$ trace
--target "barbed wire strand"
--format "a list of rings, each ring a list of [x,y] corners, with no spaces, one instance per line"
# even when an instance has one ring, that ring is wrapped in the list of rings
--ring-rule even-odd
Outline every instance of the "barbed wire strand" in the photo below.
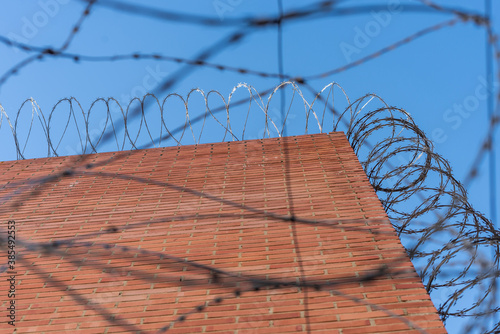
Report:
[[[431,151],[432,146],[421,130],[413,122],[406,112],[388,106],[382,102],[383,107],[368,111],[366,105],[377,100],[374,95],[368,95],[349,104],[339,118],[347,117],[348,121],[347,136],[384,205],[393,223],[401,236],[418,234],[422,236],[416,248],[409,254],[415,259],[424,258],[429,264],[420,272],[429,292],[440,287],[457,288],[458,294],[452,295],[439,309],[444,319],[450,316],[463,316],[481,305],[468,309],[467,313],[451,309],[458,302],[458,296],[466,294],[474,289],[461,289],[464,281],[459,278],[466,279],[466,271],[459,277],[454,277],[445,283],[440,280],[442,269],[450,260],[444,254],[457,254],[472,247],[477,251],[481,246],[488,245],[500,239],[496,231],[485,217],[474,211],[466,199],[466,192],[452,176],[451,169],[446,161]],[[424,251],[429,240],[428,235],[457,228],[459,233],[450,233],[455,239],[442,245],[440,253]],[[437,226],[430,224],[415,230],[411,222],[428,212],[445,210]],[[370,152],[363,156],[361,152],[364,146],[364,142],[378,131],[382,131],[384,127],[390,129],[391,137],[374,145]],[[402,212],[400,206],[410,197],[434,190],[434,195],[428,195],[426,201],[412,212]],[[410,152],[413,158],[407,165],[397,166],[390,170],[383,169],[391,159],[404,152]],[[423,185],[429,173],[440,174],[441,182],[437,185],[431,186]],[[56,177],[74,177],[79,172],[66,170],[50,177],[50,181],[55,181]],[[470,284],[475,285],[497,278],[482,274]],[[306,103],[305,113],[310,112],[314,114],[319,130],[321,126],[313,105]],[[438,204],[439,198],[448,196],[455,199],[451,205]],[[139,182],[147,182],[128,175],[119,175],[118,177]],[[473,256],[466,267],[473,268],[477,260]],[[472,246],[468,240],[472,231],[476,234]],[[286,220],[301,223],[296,217],[289,216]],[[488,311],[471,313],[489,315]],[[394,177],[400,177],[399,181],[394,182]],[[337,126],[343,124],[337,118]],[[482,300],[487,297],[490,291],[488,290]],[[335,125],[332,130],[340,131]],[[401,132],[410,131],[406,136]],[[50,183],[47,178],[42,183]],[[404,183],[413,178],[408,185]],[[218,202],[223,199],[212,198]],[[291,86],[297,90],[299,86]],[[425,160],[420,157],[426,155]],[[23,194],[22,190],[16,194]],[[421,159],[423,164],[418,163]]]
[[[375,96],[369,95],[355,101],[346,108],[339,118],[347,124],[346,133],[351,144],[362,161],[363,166],[383,203],[393,224],[402,238],[419,236],[416,246],[408,251],[414,260],[429,261],[420,272],[429,292],[441,288],[455,289],[439,308],[443,320],[451,317],[475,317],[494,316],[499,307],[494,308],[496,280],[498,276],[498,264],[499,255],[498,248],[500,237],[491,222],[468,203],[465,189],[455,178],[448,163],[433,151],[430,142],[404,111],[386,105],[367,112],[365,106],[374,100]],[[34,51],[38,54],[26,59],[6,72],[0,79],[0,86],[11,76],[30,63],[42,59],[46,56],[60,56],[67,49],[89,12],[84,13],[58,53],[53,48],[39,49],[0,38],[7,45],[18,47],[25,51]],[[479,15],[441,6],[426,0],[418,0],[436,11],[456,15],[461,21],[471,21],[486,27],[491,46],[495,50],[497,66],[500,58],[497,35],[493,32],[490,21]],[[479,167],[486,153],[492,149],[494,131],[500,120],[498,108],[490,117],[488,133],[479,150],[464,184],[468,186],[477,176]],[[306,19],[333,14],[334,1],[326,1],[324,12],[314,8],[305,15],[299,16],[292,11],[278,19],[266,19],[254,22],[254,26],[280,25],[282,20],[295,18]],[[460,274],[449,279],[444,278],[443,267],[452,266],[450,260],[465,251],[476,254],[469,260]],[[459,299],[487,280],[487,289],[475,304],[468,307],[455,309]],[[206,114],[187,120],[182,129],[183,133],[189,127],[210,115],[234,138],[229,122],[229,106],[225,105],[227,116],[227,127],[219,122],[208,107]],[[436,243],[432,236],[443,232],[451,233],[452,239],[442,245],[440,249],[432,251],[426,249],[430,240]],[[386,139],[377,141],[365,153],[367,139],[390,128],[392,134]],[[411,224],[421,217],[427,217],[428,212],[438,216],[436,223],[416,228]],[[191,61],[185,60],[185,64],[194,67],[205,66],[204,60],[212,54],[203,52]],[[61,177],[74,177],[74,172],[63,172],[38,180],[39,184],[47,184]],[[487,261],[479,255],[484,247],[496,248],[493,261]],[[406,165],[396,165],[391,161],[405,153],[410,153],[411,158]],[[419,197],[421,204],[409,211],[403,208],[403,202]],[[119,127],[98,138],[101,143],[107,142],[120,131]],[[20,150],[17,132],[13,132],[17,153],[25,151],[28,139]],[[46,134],[49,148],[56,154],[58,145],[53,144],[47,128]],[[229,43],[238,42],[247,32],[230,35]],[[481,272],[471,279],[465,277],[474,269],[477,262]],[[269,102],[264,111],[266,128],[269,121],[276,127],[268,113]],[[141,102],[142,112],[131,113],[144,120],[144,97]],[[8,195],[9,199],[25,192],[28,186]],[[436,174],[439,181],[437,185],[424,184],[433,180],[430,174]],[[0,118],[5,116],[12,130],[12,124],[2,106]],[[135,148],[136,140],[132,141],[125,125],[125,135]],[[442,23],[442,27],[457,23],[456,19]],[[313,103],[307,106],[317,120],[317,116],[313,109]],[[189,73],[183,69],[175,81]],[[365,7],[350,12],[367,12]],[[499,328],[499,323],[487,333],[492,333]],[[172,138],[170,132],[158,138]],[[293,214],[288,220],[293,223],[297,221]],[[333,130],[339,130],[341,123],[337,122]],[[89,140],[94,151],[99,148]],[[318,121],[318,128],[323,132],[323,126]],[[93,5],[95,1],[89,1],[88,8]],[[175,82],[168,85],[164,83],[168,90]],[[47,123],[40,121],[43,128]],[[298,84],[304,83],[298,77]],[[124,118],[124,124],[131,120]],[[356,66],[372,58],[367,58]],[[403,115],[394,117],[395,113]],[[31,196],[38,195],[34,191]],[[252,97],[245,102],[252,101]]]

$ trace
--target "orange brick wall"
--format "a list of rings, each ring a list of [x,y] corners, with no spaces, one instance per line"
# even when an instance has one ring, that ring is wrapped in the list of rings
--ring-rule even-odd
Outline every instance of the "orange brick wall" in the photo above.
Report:
[[[446,333],[429,297],[397,237],[343,132],[282,138],[87,155],[84,161],[76,162],[77,156],[5,162],[0,162],[1,212],[2,223],[15,219],[18,237],[16,267],[16,333],[48,333],[65,332],[100,333],[155,332],[175,321],[168,333],[290,333],[311,331],[317,333],[422,333],[412,326],[418,326],[430,333]],[[0,333],[12,333],[12,326],[7,325],[7,282],[3,279],[0,283],[1,302]],[[262,287],[255,292],[249,278],[316,285],[322,289],[291,286]],[[187,265],[183,260],[217,268],[234,276],[215,275],[208,270]],[[373,280],[359,280],[386,265],[387,272]],[[39,187],[37,179],[48,175],[56,176]],[[72,175],[57,176],[67,168],[74,168]],[[293,223],[286,219],[292,213],[299,221]],[[208,302],[208,306],[199,312],[195,308]],[[17,182],[23,182],[26,188],[12,187]],[[13,189],[19,189],[21,195],[11,196]]]

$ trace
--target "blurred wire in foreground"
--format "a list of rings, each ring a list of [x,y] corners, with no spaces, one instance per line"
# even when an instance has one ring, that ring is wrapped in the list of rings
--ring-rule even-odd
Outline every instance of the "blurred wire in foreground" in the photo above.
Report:
[[[203,131],[218,124],[223,141],[244,139],[247,123],[236,126],[230,118],[238,112],[246,112],[246,119],[260,113],[264,136],[282,136],[282,131],[269,114],[274,96],[282,90],[289,90],[295,98],[284,110],[297,110],[296,105],[304,109],[299,123],[306,124],[301,133],[316,133],[334,131],[344,131],[377,193],[429,292],[448,297],[436,301],[442,320],[470,317],[469,327],[482,328],[483,332],[493,333],[500,328],[497,322],[493,328],[486,328],[487,320],[494,316],[500,307],[493,291],[499,275],[498,267],[500,234],[493,224],[468,202],[466,190],[456,179],[447,161],[434,151],[432,143],[404,110],[391,107],[376,95],[370,94],[351,102],[341,87],[334,83],[327,85],[308,102],[298,83],[284,82],[272,90],[267,98],[248,85],[237,85],[226,101],[220,93],[194,90],[185,98],[173,93],[161,100],[149,95],[144,98],[156,99],[158,108],[156,124],[161,124],[161,131],[155,136],[144,112],[133,130],[128,122],[127,113],[131,106],[122,107],[115,99],[97,99],[86,112],[75,99],[62,99],[46,116],[33,99],[25,101],[32,107],[32,125],[36,121],[41,125],[46,136],[48,156],[58,155],[58,147],[64,137],[51,138],[50,118],[65,105],[67,118],[66,127],[77,120],[78,112],[86,122],[98,102],[106,107],[108,118],[102,134],[114,128],[113,121],[124,123],[124,132],[113,132],[117,150],[162,145],[169,140],[175,145],[181,145],[185,134],[190,133],[193,141],[200,144]],[[14,184],[4,185],[2,204],[12,200],[25,201],[28,190],[34,185],[48,183],[59,177],[72,178],[78,175],[79,162],[62,174],[30,181],[27,189]],[[1,109],[3,120],[1,131],[11,128],[18,156],[22,159],[29,138],[23,139],[17,137],[17,122],[12,121],[5,110]],[[163,107],[171,99],[181,100],[185,110],[185,117],[177,127],[166,121],[166,113],[170,111]],[[100,140],[92,141],[88,133],[89,123],[75,124],[82,137],[81,146],[84,153],[95,152]],[[204,99],[205,111],[191,114],[188,103],[194,93]],[[248,94],[245,107],[241,100],[232,106],[233,95],[240,90]],[[265,213],[248,207],[249,211],[289,222],[292,218]],[[148,133],[149,142],[139,142],[132,134],[142,130]],[[258,281],[259,286],[288,286],[291,283]],[[112,120],[112,105],[120,107],[122,119]],[[152,182],[122,173],[119,177],[135,182]],[[30,245],[31,249],[61,246],[59,245]],[[200,128],[198,133],[194,132],[198,123],[212,125]],[[99,165],[88,165],[87,174]],[[333,117],[327,125],[323,120],[328,116]],[[343,110],[337,115],[332,115],[331,110]],[[119,153],[112,160],[122,159]],[[299,224],[314,223],[300,220]],[[211,198],[216,201],[227,201],[219,198]],[[58,131],[67,134],[67,128]],[[145,103],[143,99],[132,103]],[[198,194],[210,198],[211,194]],[[218,270],[208,267],[202,270]],[[314,284],[308,280],[305,285]],[[328,288],[315,281],[322,288]]]

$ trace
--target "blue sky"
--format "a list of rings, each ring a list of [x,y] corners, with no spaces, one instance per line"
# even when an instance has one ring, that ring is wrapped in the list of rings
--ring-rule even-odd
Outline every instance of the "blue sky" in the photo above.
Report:
[[[434,143],[436,150],[449,161],[458,180],[464,179],[487,131],[487,100],[485,64],[485,30],[471,22],[461,22],[434,32],[357,67],[309,83],[318,91],[330,82],[338,82],[352,100],[373,92],[381,97],[390,105],[405,109]],[[341,7],[379,5],[378,11],[286,22],[283,27],[283,72],[293,77],[320,73],[346,65],[430,26],[453,19],[453,15],[432,10],[416,11],[404,6],[420,4],[416,1],[393,0],[379,1],[341,1]],[[75,97],[86,112],[95,99],[113,97],[125,106],[133,98],[154,90],[162,80],[184,67],[174,62],[150,60],[128,60],[109,62],[89,62],[47,57],[23,68],[0,86],[0,103],[13,123],[23,100],[34,98],[48,120],[51,109],[62,98]],[[140,53],[151,53],[191,59],[205,48],[237,30],[237,26],[213,26],[167,21],[96,6],[67,50],[69,53],[92,56]],[[40,1],[4,2],[0,14],[0,35],[31,45],[43,47],[60,47],[85,6],[83,1],[55,0]],[[272,73],[278,73],[277,26],[267,26],[254,31],[240,42],[223,49],[208,61],[214,63]],[[196,14],[212,17],[222,23],[249,16],[272,16],[278,13],[278,2],[266,0],[152,1],[131,1],[127,2],[183,13]],[[235,85],[245,83],[261,91],[278,84],[278,79],[198,67],[178,81],[172,89],[159,94],[160,99],[173,92],[185,96],[195,87],[207,92],[216,90],[227,99]],[[488,168],[485,160],[480,168],[478,177],[468,189],[471,203],[480,211],[490,217]],[[35,122],[25,152],[27,158],[47,156],[47,147],[41,126]],[[16,160],[15,146],[10,128],[4,118],[0,128],[0,160]],[[0,76],[31,54],[1,44]],[[303,107],[295,100],[287,122],[288,134],[304,133]],[[81,153],[81,145],[73,126],[58,146],[60,155]],[[50,120],[50,131],[59,138],[68,118],[68,106],[62,102]],[[263,128],[258,109],[254,104],[246,132],[246,139],[261,137]],[[448,0],[439,4],[479,13],[484,11],[484,1]],[[171,99],[169,110],[182,110],[181,114],[168,111],[167,124],[173,128],[184,123],[183,104]],[[19,136],[24,139],[30,130],[31,103],[22,107],[19,119]],[[221,141],[221,129],[214,121],[205,124],[202,142]],[[89,123],[89,130],[98,133],[103,128],[104,108],[97,103]],[[188,104],[191,118],[204,112],[203,100],[194,95]],[[158,110],[151,108],[146,115],[155,137],[160,133]],[[319,2],[313,1],[284,0],[284,12]],[[232,124],[241,130],[246,109],[242,107],[232,115]],[[270,116],[279,121],[279,99],[274,97]],[[500,32],[500,19],[494,15],[493,28]],[[181,142],[191,145],[195,140],[186,135]],[[493,14],[500,13],[500,3],[494,2]],[[103,146],[101,150],[117,150],[111,143]],[[145,143],[148,139],[143,130],[139,142]],[[237,91],[235,98],[248,96],[242,91]],[[311,93],[304,92],[306,99],[312,100]],[[290,102],[292,97],[289,89],[286,102]],[[500,166],[499,153],[496,166]],[[112,115],[118,117],[116,109]]]

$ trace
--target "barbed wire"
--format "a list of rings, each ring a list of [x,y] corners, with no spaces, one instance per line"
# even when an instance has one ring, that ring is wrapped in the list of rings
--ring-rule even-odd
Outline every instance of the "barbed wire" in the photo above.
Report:
[[[302,77],[283,74],[260,71],[241,67],[237,67],[208,62],[200,59],[196,60],[185,58],[175,57],[159,54],[144,54],[138,53],[104,56],[94,56],[62,52],[53,52],[46,49],[21,44],[15,45],[24,50],[36,51],[49,55],[54,58],[71,59],[77,62],[109,62],[131,60],[145,60],[166,61],[198,67],[212,68],[222,71],[234,72],[240,74],[247,75],[253,75],[264,78],[277,78],[303,82],[325,78],[364,64],[371,60],[375,59],[403,45],[410,43],[419,38],[449,26],[452,26],[461,21],[460,19],[453,19],[424,29],[358,60],[342,66],[322,73],[307,75]],[[5,44],[14,46],[9,39],[0,35],[0,42]]]
[[[80,153],[100,153],[103,145],[115,141],[117,151],[173,144],[182,146],[187,140],[185,135],[190,134],[194,143],[200,143],[206,122],[219,126],[222,139],[245,139],[247,122],[239,130],[230,117],[237,106],[244,106],[240,112],[246,111],[246,119],[258,112],[263,118],[263,137],[282,136],[289,118],[272,119],[270,111],[273,95],[289,87],[303,104],[304,133],[313,132],[344,131],[348,138],[422,278],[429,293],[447,295],[437,308],[443,320],[468,317],[481,319],[470,321],[464,332],[473,328],[489,334],[500,330],[500,322],[489,328],[487,323],[499,309],[495,294],[499,262],[498,231],[486,217],[474,209],[467,199],[466,189],[478,176],[480,166],[487,152],[493,148],[493,134],[500,121],[500,92],[497,96],[497,108],[489,121],[488,130],[463,185],[455,177],[448,162],[434,151],[432,143],[404,110],[389,106],[375,95],[368,95],[351,102],[341,87],[333,83],[324,87],[309,103],[302,89],[312,90],[309,81],[327,77],[366,63],[418,38],[459,22],[471,22],[487,30],[500,70],[500,46],[490,21],[480,14],[421,0],[422,5],[404,5],[407,12],[437,12],[457,17],[422,30],[352,63],[317,74],[294,76],[214,63],[207,60],[228,47],[242,42],[244,38],[262,28],[295,21],[311,20],[325,17],[353,15],[383,9],[379,5],[345,7],[337,6],[348,1],[326,1],[296,9],[271,17],[250,17],[220,20],[208,17],[164,11],[156,8],[113,1],[82,0],[86,7],[61,47],[38,47],[0,36],[0,43],[32,54],[5,72],[0,78],[0,88],[12,76],[30,64],[48,58],[72,59],[76,62],[107,62],[131,59],[167,61],[184,64],[183,68],[167,78],[151,93],[124,106],[114,98],[96,99],[86,111],[74,97],[60,100],[48,113],[44,113],[34,99],[24,100],[14,119],[0,104],[0,131],[10,128],[15,147],[17,159],[25,159],[32,128],[38,123],[46,140],[48,157],[62,155],[60,148],[71,123],[75,124]],[[86,55],[66,52],[95,5],[150,18],[206,26],[234,27],[238,29],[191,58],[169,56],[158,53],[146,54],[136,53],[107,56]],[[194,89],[185,98],[173,92],[162,99],[157,97],[167,92],[189,73],[200,68],[211,68],[240,74],[293,81],[260,92],[246,84],[237,85],[226,101],[220,92]],[[85,156],[76,160],[63,171],[25,183],[4,185],[0,212],[5,211],[9,202],[15,207],[30,198],[36,198],[42,188],[61,178],[72,178],[83,173],[90,174],[94,168],[125,156],[120,154],[97,164],[86,164]],[[237,298],[242,293],[254,293],[261,289],[308,288],[329,289],[323,281],[313,285],[261,280],[257,285],[252,279],[242,278],[248,289],[234,290],[225,297],[218,297],[175,320],[182,323],[191,314],[202,311],[205,307],[223,302],[227,298]],[[44,249],[47,254],[55,254],[63,246],[92,247],[78,239],[35,244],[22,241],[27,250],[35,252]],[[165,106],[177,98],[183,105],[184,123],[174,127],[166,115],[170,109]],[[106,112],[105,124],[96,138],[91,136],[91,114],[103,104]],[[67,121],[60,137],[55,137],[52,121],[63,105],[67,105]],[[26,140],[20,137],[19,127],[27,127],[17,122],[26,104],[31,107],[31,120]],[[277,216],[267,212],[264,216],[293,224],[332,224],[328,222],[301,220],[296,217]],[[158,105],[160,133],[155,136],[146,117],[152,107]],[[189,111],[190,96],[199,95],[205,102],[205,111],[196,115]],[[329,102],[335,88],[339,88],[346,101],[339,111]],[[382,267],[360,278],[367,281],[386,274]],[[64,290],[66,282],[58,282],[42,269],[35,269]],[[220,279],[212,275],[217,268],[204,268],[208,282]],[[235,101],[234,97],[239,89],[248,92],[248,97]],[[123,178],[143,184],[147,181],[124,174]],[[324,125],[326,112],[334,115],[333,123]],[[116,319],[104,310],[98,310],[112,323]],[[132,129],[136,118],[140,121],[135,138]],[[74,295],[75,300],[82,304],[89,302],[82,296]],[[119,320],[118,324],[130,330],[138,330]],[[103,249],[119,247],[112,244],[102,244]],[[211,107],[211,100],[216,98],[218,107]],[[173,323],[158,330],[165,331],[172,327]],[[194,126],[201,123],[201,128],[197,134]],[[217,117],[217,113],[225,113],[223,120]],[[403,317],[391,314],[409,325]],[[254,215],[264,213],[249,209]],[[379,107],[366,107],[379,102]],[[475,300],[464,305],[463,300]],[[127,254],[131,249],[120,249]],[[139,135],[147,133],[146,140]],[[479,291],[475,299],[471,296]]]
[[[108,8],[110,8],[117,11],[163,21],[190,24],[194,25],[224,27],[228,26],[239,27],[245,26],[257,28],[272,25],[276,25],[280,22],[309,19],[316,19],[326,17],[356,15],[376,11],[387,8],[387,5],[373,5],[339,6],[350,2],[346,0],[326,0],[315,3],[290,10],[283,14],[269,17],[253,17],[225,18],[224,20],[212,17],[164,10],[160,8],[121,2],[113,0],[100,0],[97,5]],[[464,19],[475,18],[481,19],[482,14],[460,10],[452,7],[440,6],[440,11],[457,15],[461,15]],[[401,4],[406,12],[417,12],[432,13],[434,8],[429,9],[429,5]],[[79,0],[86,3],[90,0]]]
[[[98,0],[89,0],[87,5],[79,18],[70,31],[66,39],[59,48],[46,48],[38,52],[38,54],[30,56],[8,69],[0,79],[0,87],[12,76],[19,73],[20,70],[34,62],[43,60],[45,56],[59,53],[67,50],[80,30],[83,24],[90,14],[93,6]],[[33,51],[32,48],[24,44],[12,41],[6,37],[2,37],[0,40],[10,46],[21,46],[21,49],[27,51]]]
[[[272,127],[279,137],[282,133],[268,112],[273,98],[282,89],[291,88],[303,107],[306,127],[302,133],[337,131],[344,131],[392,222],[415,265],[429,293],[449,293],[439,305],[438,310],[443,320],[456,317],[478,317],[483,324],[499,310],[492,288],[498,277],[498,250],[492,260],[488,255],[491,248],[497,249],[500,236],[496,228],[468,202],[465,188],[456,180],[447,161],[434,151],[432,143],[404,110],[391,107],[376,95],[370,94],[351,102],[341,87],[334,83],[327,85],[309,103],[298,83],[286,82],[274,88],[267,98],[261,96],[250,86],[242,84],[236,87],[226,101],[214,92],[204,93],[200,90],[193,90],[183,102],[186,109],[186,120],[176,129],[167,129],[163,109],[158,114],[168,138],[175,138],[175,144],[182,145],[182,134],[190,131],[198,144],[201,136],[194,133],[194,124],[212,119],[233,141],[244,137],[245,126],[239,129],[231,125],[232,97],[240,88],[249,93],[247,104],[254,103],[263,115],[263,125]],[[14,205],[29,198],[35,198],[40,191],[37,186],[47,186],[60,179],[88,175],[106,177],[107,174],[91,172],[100,164],[86,164],[84,159],[78,158],[60,172],[25,183],[4,185],[1,212],[5,212],[9,207],[7,203]],[[32,123],[37,119],[44,128],[49,156],[58,155],[57,149],[62,139],[52,138],[49,125],[57,106],[64,102],[68,103],[67,115],[74,117],[74,106],[82,107],[75,98],[60,100],[47,116],[33,99],[26,100],[33,108]],[[254,291],[256,285],[263,289],[287,287],[329,289],[329,283],[308,280],[301,283],[261,279],[257,282],[239,276],[241,280],[250,284],[248,289],[235,290],[225,297],[214,297],[221,302],[227,298]],[[87,237],[34,244],[20,241],[28,251],[58,252],[61,247],[96,247],[82,241]],[[281,216],[252,207],[243,207],[247,212],[286,222],[305,224],[331,225],[331,222],[304,219],[294,216]],[[207,107],[202,116],[189,114],[189,97],[195,93],[203,96]],[[241,203],[232,203],[228,200],[161,182],[160,186],[189,192],[214,201],[240,207]],[[116,142],[126,142],[136,148],[138,139],[131,136],[125,110],[131,109],[130,103],[126,108],[121,108],[124,126],[123,138]],[[210,266],[204,268],[208,276],[215,271],[226,286],[234,275]],[[334,110],[344,104],[343,112],[337,115],[325,126],[321,112]],[[96,102],[106,103],[107,113],[111,119],[110,101],[119,105],[116,100],[97,99],[87,112],[80,109],[87,121]],[[154,181],[125,174],[109,174],[129,181],[150,184]],[[382,267],[359,278],[365,281],[384,274],[387,270]],[[27,141],[15,138],[17,155],[22,159]],[[17,136],[17,124],[10,119],[6,111],[1,109],[13,136]],[[87,132],[82,147],[96,153],[97,143],[91,141]],[[215,112],[210,108],[212,95],[220,98],[224,105]],[[150,142],[142,146],[156,146],[159,138],[166,138],[161,134],[157,137],[149,133]],[[104,249],[120,248],[125,252],[132,250],[126,246],[103,244]],[[118,154],[100,163],[105,165],[125,157]],[[181,97],[173,93],[157,104],[163,107],[168,99]],[[143,113],[139,127],[148,127],[148,121]],[[336,92],[345,97],[343,101],[330,99]],[[218,301],[214,300],[192,311],[197,312]],[[117,229],[95,232],[89,235],[112,233]],[[85,123],[79,127],[84,134],[91,124]],[[189,314],[179,316],[176,321],[187,321]],[[472,300],[465,307],[458,302],[463,299]],[[225,122],[217,118],[217,112],[225,114]],[[492,333],[499,327],[497,323],[493,329],[483,330]],[[460,274],[449,275],[460,267]],[[68,131],[68,121],[62,133]],[[107,130],[108,125],[102,131],[101,138]],[[173,324],[159,330],[164,332]],[[264,131],[264,136],[270,136],[270,132]],[[157,255],[167,258],[169,254]],[[407,203],[418,203],[415,207]],[[168,220],[160,219],[159,224]],[[473,299],[479,291],[480,296]]]
[[[478,25],[485,25],[488,21],[480,14],[462,11],[442,6],[438,7],[440,12],[451,13],[458,16],[457,20],[452,20],[427,28],[357,61],[327,72],[303,77],[280,76],[276,74],[212,63],[205,60],[222,51],[228,46],[242,41],[246,36],[270,25],[300,20],[319,14],[341,16],[372,12],[386,7],[384,6],[357,6],[346,8],[335,6],[344,1],[325,1],[302,8],[289,11],[280,16],[266,19],[262,17],[221,21],[220,19],[204,18],[187,14],[172,13],[136,5],[113,1],[81,0],[89,5],[61,48],[44,48],[30,45],[16,41],[0,35],[0,42],[8,46],[15,47],[27,52],[36,52],[37,54],[29,57],[11,68],[0,78],[0,88],[13,75],[18,73],[23,68],[34,61],[41,60],[47,56],[73,59],[75,62],[84,61],[112,61],[132,59],[149,59],[171,61],[195,67],[207,67],[236,72],[240,74],[251,74],[263,77],[277,77],[290,80],[312,80],[326,77],[360,65],[370,60],[378,57],[431,32],[439,30],[445,26],[454,25],[458,20],[474,22]],[[189,59],[157,54],[147,54],[133,53],[125,55],[101,56],[84,55],[64,52],[78,31],[84,20],[90,13],[90,9],[94,4],[106,6],[136,14],[142,14],[147,13],[148,17],[155,17],[159,15],[168,20],[182,21],[186,23],[208,25],[234,25],[242,27],[238,30],[193,58]],[[154,94],[159,94],[173,87],[175,83],[192,70],[182,69],[161,85],[159,90],[155,90]],[[436,9],[424,2],[424,6],[404,5],[405,12],[423,11],[427,12],[428,8]]]

